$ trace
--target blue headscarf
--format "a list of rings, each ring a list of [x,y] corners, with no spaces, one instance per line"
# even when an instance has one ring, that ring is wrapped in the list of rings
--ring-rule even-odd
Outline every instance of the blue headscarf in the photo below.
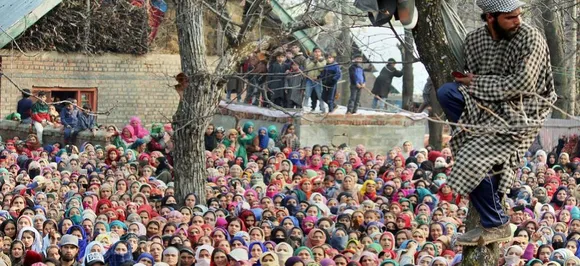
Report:
[[[144,258],[149,259],[154,265],[155,261],[155,260],[153,256],[149,253],[143,253],[138,257],[137,262],[138,262],[142,259]]]
[[[269,139],[269,137],[267,129],[264,127],[260,127],[258,131],[259,144],[260,148],[265,149],[268,147],[270,137]],[[260,132],[263,130],[265,133],[265,135],[261,135]]]
[[[300,153],[296,151],[289,153],[289,159],[292,163],[294,166],[298,167],[302,167],[304,166],[300,160]],[[293,155],[297,155],[298,157],[298,159],[293,159],[292,157]]]
[[[78,261],[82,261],[84,257],[85,253],[85,249],[88,243],[87,235],[85,231],[82,226],[78,225],[73,225],[67,230],[66,234],[72,234],[73,231],[78,230],[81,232],[82,237],[83,238],[78,240],[79,253],[78,254],[77,259]]]
[[[295,216],[295,215],[300,209],[299,201],[297,197],[292,195],[285,196],[281,203],[282,205],[288,209],[289,213],[291,216]],[[292,206],[289,205],[288,202],[290,199],[294,199],[296,201],[296,205]]]
[[[127,242],[123,241],[118,241],[111,246],[105,254],[104,258],[105,260],[108,264],[108,266],[120,266],[128,262],[133,262],[132,249],[131,245]],[[127,252],[124,254],[119,254],[115,253],[116,246],[120,244],[125,244],[127,247]]]
[[[300,227],[300,224],[298,220],[295,216],[287,216],[285,217],[281,220],[280,225],[283,226],[284,221],[288,219],[292,221],[293,225],[296,227]]]
[[[339,228],[333,234],[331,239],[330,240],[330,245],[334,248],[338,250],[342,250],[346,249],[348,240],[348,234],[346,231],[346,230]],[[338,231],[343,231],[345,234],[345,236],[339,237],[336,235]]]
[[[251,242],[248,246],[248,258],[250,259],[252,258],[251,251],[253,247],[253,246],[257,245],[261,248],[262,252],[266,252],[267,250],[263,244],[264,243],[258,242]],[[254,264],[254,266],[259,266],[262,264],[259,262],[259,258],[256,259],[258,259],[257,263]]]
[[[246,242],[243,238],[244,237],[238,236],[234,236],[230,242],[231,245],[233,245],[233,242],[237,240],[238,241],[239,241],[246,247],[248,246]]]

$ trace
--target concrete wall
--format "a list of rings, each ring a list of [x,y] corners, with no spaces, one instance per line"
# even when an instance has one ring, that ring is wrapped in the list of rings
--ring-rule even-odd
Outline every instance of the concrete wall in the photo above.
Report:
[[[23,140],[25,140],[31,132],[35,134],[34,130],[31,130],[30,124],[25,125],[18,122],[5,120],[0,120],[0,135],[3,141],[13,138],[16,136]],[[106,144],[104,132],[99,132],[94,136],[89,132],[82,132],[77,136],[77,140],[76,144],[79,148],[81,144],[85,142],[90,142],[96,145],[104,145]],[[46,127],[43,133],[43,142],[46,144],[51,144],[57,142],[64,143],[63,134],[61,129],[57,129]]]
[[[236,124],[235,116],[240,117],[240,127],[247,121],[252,121],[256,130],[262,127],[268,127],[271,125],[275,125],[278,129],[280,131],[284,124],[289,123],[299,124],[299,118],[279,117],[274,117],[257,114],[253,113],[245,112],[238,112],[224,108],[220,108],[217,114],[213,118],[212,123],[217,127],[219,126],[224,127],[225,130],[235,128]],[[297,126],[297,132],[299,135],[299,129]]]
[[[395,146],[401,146],[404,141],[409,140],[416,146],[423,146],[426,129],[426,121],[414,121],[404,116],[393,114],[371,115],[338,115],[332,114],[327,116],[308,114],[301,117],[273,117],[265,115],[247,112],[230,110],[222,107],[219,114],[214,115],[213,123],[216,127],[221,126],[227,130],[235,127],[235,120],[234,115],[240,118],[241,124],[248,120],[254,122],[256,128],[274,125],[280,130],[285,123],[294,123],[302,146],[312,146],[316,144],[340,146],[343,142],[354,148],[358,143],[365,145],[369,151],[384,153]]]
[[[346,143],[350,148],[362,143],[369,151],[378,152],[384,154],[390,149],[396,146],[402,146],[403,142],[409,140],[416,146],[422,146],[425,134],[426,121],[413,121],[403,116],[392,114],[385,115],[376,115],[328,116],[322,120],[318,118],[310,116],[306,116],[300,120],[300,138],[302,146],[311,146],[315,144],[331,144],[335,146]]]
[[[131,116],[140,116],[146,125],[155,122],[167,122],[175,112],[178,102],[178,96],[173,87],[176,83],[174,76],[180,72],[180,60],[179,55],[162,55],[156,54],[140,56],[109,54],[100,55],[64,54],[53,52],[42,52],[29,57],[18,53],[12,53],[10,57],[2,57],[2,72],[9,77],[21,88],[30,88],[34,86],[49,87],[68,87],[85,88],[96,87],[98,91],[97,105],[98,111],[106,111],[116,106],[109,116],[102,115],[98,117],[98,123],[105,124],[125,125]],[[15,111],[17,102],[22,95],[4,76],[1,81],[0,100],[0,115],[3,117],[10,113]],[[0,50],[0,55],[10,54],[9,50]]]

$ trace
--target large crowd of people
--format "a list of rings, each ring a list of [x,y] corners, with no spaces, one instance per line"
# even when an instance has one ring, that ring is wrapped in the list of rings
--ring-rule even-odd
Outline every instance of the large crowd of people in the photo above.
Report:
[[[455,162],[448,147],[438,152],[430,147],[415,147],[409,142],[374,153],[359,145],[353,148],[343,145],[336,148],[323,143],[308,148],[301,145],[293,124],[256,128],[250,121],[231,129],[210,125],[205,133],[205,142],[208,179],[204,195],[190,194],[184,198],[176,198],[172,170],[173,132],[170,125],[155,124],[146,129],[135,116],[122,130],[107,125],[107,145],[60,143],[39,143],[35,133],[25,140],[14,138],[4,140],[1,147],[0,226],[4,247],[0,255],[0,265],[49,266],[93,265],[184,266],[194,265],[231,266],[237,265],[294,266],[321,265],[400,266],[404,265],[445,266],[458,265],[462,259],[462,246],[456,244],[455,238],[465,230],[469,199],[456,193],[445,183]],[[580,158],[557,149],[557,153],[547,153],[541,150],[526,155],[505,205],[511,218],[513,241],[502,244],[500,265],[549,265],[570,266],[579,265],[580,212],[578,206],[580,171],[577,167]]]

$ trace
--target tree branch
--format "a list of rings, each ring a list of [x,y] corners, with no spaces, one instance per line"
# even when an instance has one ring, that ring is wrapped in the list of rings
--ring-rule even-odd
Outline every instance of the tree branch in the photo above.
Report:
[[[230,44],[231,46],[236,47],[240,45],[246,34],[252,28],[255,17],[259,15],[257,11],[261,6],[264,1],[265,0],[256,0],[252,2],[250,6],[244,14],[243,17],[242,21],[243,21],[242,25],[237,35],[235,42]],[[267,12],[264,11],[264,13],[269,13],[270,8]],[[246,5],[250,3],[246,2]],[[243,9],[246,10],[246,8]]]
[[[314,27],[324,26],[327,22],[323,18],[303,17],[305,18],[300,21],[298,21],[294,23],[290,23],[283,25],[284,30],[288,32],[293,33],[297,31],[303,30]]]
[[[228,12],[220,12],[213,7],[208,3],[206,1],[202,1],[202,2],[206,8],[216,15],[224,22],[234,25],[238,27],[242,27],[242,24],[237,23],[232,20],[227,13]]]

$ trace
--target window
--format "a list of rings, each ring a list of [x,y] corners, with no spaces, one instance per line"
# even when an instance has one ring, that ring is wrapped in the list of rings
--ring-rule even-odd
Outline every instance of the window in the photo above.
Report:
[[[89,104],[92,108],[93,112],[97,110],[97,88],[79,88],[71,87],[73,88],[63,87],[36,87],[36,86],[32,88],[32,92],[35,96],[39,91],[43,91],[47,93],[48,102],[56,102],[68,99],[74,99],[77,101],[77,105],[81,107],[86,104]],[[57,105],[57,111],[61,112],[60,111],[64,105]],[[37,99],[33,98],[31,99],[34,101]]]

